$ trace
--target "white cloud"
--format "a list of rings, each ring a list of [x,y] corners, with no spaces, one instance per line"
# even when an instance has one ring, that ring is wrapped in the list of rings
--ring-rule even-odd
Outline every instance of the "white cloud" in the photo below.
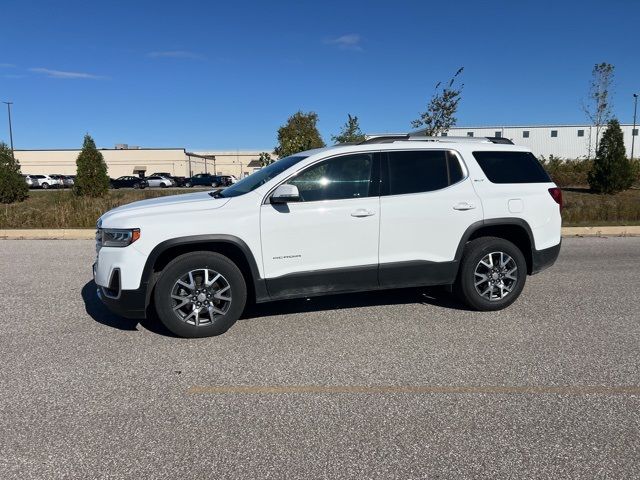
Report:
[[[75,72],[55,70],[46,68],[30,68],[29,71],[42,74],[50,78],[71,79],[101,79],[105,78],[105,77],[87,73],[83,72]]]
[[[326,40],[325,43],[335,45],[342,49],[348,50],[361,51],[363,50],[360,44],[362,39],[359,34],[346,34],[344,35]]]
[[[205,58],[203,55],[194,52],[182,50],[171,50],[167,51],[156,51],[148,53],[147,56],[150,58],[175,58],[197,60],[201,60]]]

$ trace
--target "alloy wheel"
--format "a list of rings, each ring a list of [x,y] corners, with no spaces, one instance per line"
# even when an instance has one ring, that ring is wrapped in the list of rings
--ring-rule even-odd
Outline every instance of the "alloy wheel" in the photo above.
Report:
[[[223,275],[208,268],[191,270],[176,281],[171,291],[172,309],[179,319],[186,323],[197,327],[211,325],[217,318],[226,314],[229,310],[232,301],[230,284]]]
[[[474,283],[477,293],[482,297],[492,301],[496,301],[501,300],[512,292],[518,281],[518,268],[514,258],[503,252],[500,251],[487,254],[479,261],[474,271]]]

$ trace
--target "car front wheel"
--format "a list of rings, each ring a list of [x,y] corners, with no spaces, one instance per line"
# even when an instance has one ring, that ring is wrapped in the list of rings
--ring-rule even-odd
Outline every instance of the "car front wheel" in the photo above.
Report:
[[[237,321],[244,309],[247,296],[246,282],[239,268],[229,258],[217,253],[201,251],[185,254],[175,259],[165,267],[156,285],[154,299],[157,312],[161,321],[170,331],[179,336],[191,338],[212,336],[224,333]]]
[[[527,271],[527,266],[525,258],[521,250],[511,242],[501,238],[493,237],[482,237],[469,242],[465,247],[455,286],[455,292],[458,297],[473,309],[484,311],[493,311],[505,308],[513,303],[523,290],[526,281]]]

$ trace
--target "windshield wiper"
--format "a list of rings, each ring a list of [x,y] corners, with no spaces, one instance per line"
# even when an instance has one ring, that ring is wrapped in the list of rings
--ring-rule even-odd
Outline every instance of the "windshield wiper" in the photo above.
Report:
[[[224,198],[224,195],[221,194],[222,190],[217,190],[209,192],[209,195],[213,197],[214,198]]]

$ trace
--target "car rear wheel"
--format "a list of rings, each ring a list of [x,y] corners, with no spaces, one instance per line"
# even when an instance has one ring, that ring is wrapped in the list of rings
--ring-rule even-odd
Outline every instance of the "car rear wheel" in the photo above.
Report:
[[[186,182],[185,185],[185,187],[190,188],[192,187],[192,183],[190,182]]]
[[[41,186],[42,189],[47,189],[49,188],[49,184],[45,182],[46,183],[42,183]]]
[[[518,297],[522,291],[526,282],[527,268],[525,257],[519,248],[511,242],[501,238],[493,237],[482,237],[469,242],[465,247],[455,286],[455,294],[469,306],[479,311],[493,311],[505,308],[513,303]]]
[[[237,321],[244,309],[247,296],[246,282],[239,268],[229,259],[221,254],[202,251],[189,253],[176,258],[165,267],[156,285],[154,299],[157,312],[161,321],[170,331],[179,336],[191,338],[212,336],[224,333]]]
[[[138,189],[140,188],[140,184],[139,183],[135,183],[134,185],[133,183],[133,187],[134,189]]]

